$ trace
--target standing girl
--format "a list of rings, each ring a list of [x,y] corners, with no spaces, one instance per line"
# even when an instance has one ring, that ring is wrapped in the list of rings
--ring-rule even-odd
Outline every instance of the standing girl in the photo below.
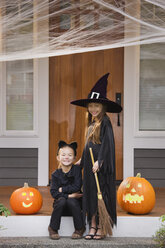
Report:
[[[53,210],[50,222],[48,229],[49,233],[51,239],[59,239],[60,237],[58,231],[60,227],[61,217],[64,211],[70,212],[73,217],[73,219],[75,230],[73,234],[72,233],[72,238],[75,239],[81,238],[85,230],[83,222],[80,199],[79,198],[83,196],[80,192],[82,184],[82,178],[81,169],[79,166],[73,165],[76,155],[77,143],[75,142],[68,144],[61,140],[58,144],[58,148],[57,159],[59,162],[59,167],[52,175],[51,187],[50,191],[52,196],[54,199]]]
[[[83,191],[83,207],[84,219],[86,214],[90,225],[89,234],[84,238],[88,239],[94,239],[98,240],[104,238],[101,232],[99,224],[98,206],[97,191],[96,183],[94,173],[97,172],[100,186],[104,202],[108,213],[112,220],[115,225],[116,223],[116,199],[115,176],[115,148],[113,131],[111,123],[109,118],[105,112],[117,113],[121,112],[122,109],[120,105],[106,98],[107,84],[107,80],[109,73],[108,73],[98,80],[98,81],[92,89],[87,99],[76,100],[70,103],[78,106],[87,107],[87,111],[86,138],[86,142],[80,164],[84,168]],[[92,164],[89,148],[92,148],[95,163],[93,167]]]

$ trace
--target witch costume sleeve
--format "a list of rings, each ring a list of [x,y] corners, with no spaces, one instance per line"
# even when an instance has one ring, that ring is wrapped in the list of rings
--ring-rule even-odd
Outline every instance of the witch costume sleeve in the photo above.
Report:
[[[116,224],[116,200],[115,177],[115,148],[113,131],[111,123],[107,115],[105,115],[102,121],[101,125],[100,134],[100,138],[101,144],[95,144],[90,141],[86,143],[82,156],[81,165],[84,169],[83,190],[83,199],[84,219],[87,212],[88,221],[90,221],[93,215],[97,214],[98,203],[97,202],[97,189],[94,174],[92,171],[92,164],[89,149],[91,146],[93,153],[94,157],[94,161],[98,160],[99,166],[99,170],[98,174],[99,182],[103,198],[108,212],[114,224]]]

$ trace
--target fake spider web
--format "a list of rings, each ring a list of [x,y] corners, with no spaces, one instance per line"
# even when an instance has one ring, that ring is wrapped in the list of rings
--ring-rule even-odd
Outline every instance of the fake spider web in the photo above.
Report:
[[[165,38],[165,0],[85,0],[18,0],[14,1],[8,0],[1,0],[0,5],[0,61],[7,61],[12,60],[37,58],[77,53],[106,49],[136,45],[149,44],[153,43],[143,56],[147,57],[164,58],[165,52],[164,46]]]

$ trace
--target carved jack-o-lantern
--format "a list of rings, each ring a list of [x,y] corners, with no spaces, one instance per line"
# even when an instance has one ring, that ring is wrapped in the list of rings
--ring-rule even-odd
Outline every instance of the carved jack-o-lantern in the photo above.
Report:
[[[120,185],[117,192],[117,199],[119,204],[122,209],[130,213],[137,214],[145,214],[150,212],[153,208],[155,204],[155,192],[152,186],[146,179],[142,178],[141,177],[140,173],[138,173],[136,177],[129,177],[124,180],[123,181]]]
[[[26,184],[25,182],[24,187],[18,189],[13,192],[10,198],[10,204],[13,211],[19,214],[33,214],[39,211],[42,206],[42,197],[40,193],[37,189],[30,187],[29,188],[27,182]]]

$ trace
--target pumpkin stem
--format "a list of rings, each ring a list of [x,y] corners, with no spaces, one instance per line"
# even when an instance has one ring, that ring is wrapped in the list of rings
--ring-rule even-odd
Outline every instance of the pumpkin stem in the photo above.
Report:
[[[136,177],[141,178],[141,173],[137,173]]]
[[[24,188],[28,188],[29,187],[27,182],[24,183]]]

